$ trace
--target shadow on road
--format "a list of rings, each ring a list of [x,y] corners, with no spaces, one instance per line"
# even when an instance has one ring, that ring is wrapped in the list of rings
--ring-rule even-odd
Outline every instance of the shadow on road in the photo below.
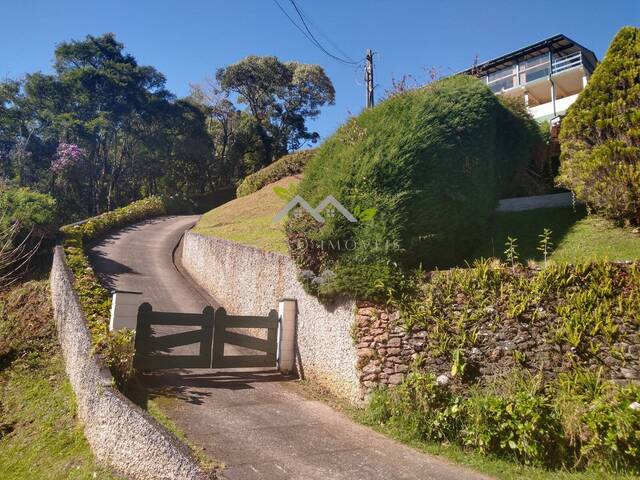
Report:
[[[275,369],[255,371],[219,371],[198,373],[192,370],[174,370],[159,372],[149,372],[140,375],[139,381],[144,387],[149,398],[160,397],[168,397],[178,399],[196,405],[202,404],[204,397],[211,396],[214,390],[227,390],[231,391],[253,389],[252,384],[267,382],[282,382],[291,380],[291,377],[284,376]],[[136,403],[140,403],[137,398]]]

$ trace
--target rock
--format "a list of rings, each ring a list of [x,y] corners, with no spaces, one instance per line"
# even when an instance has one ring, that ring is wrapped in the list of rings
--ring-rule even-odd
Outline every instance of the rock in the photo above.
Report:
[[[408,365],[402,364],[398,364],[396,365],[395,366],[395,372],[398,373],[403,373],[409,370],[409,369]]]
[[[633,410],[640,410],[640,403],[636,401],[634,401],[628,406]]]
[[[624,378],[629,379],[635,379],[639,376],[637,371],[635,370],[623,367],[620,370]]]
[[[362,370],[365,373],[379,373],[381,370],[382,369],[378,366],[372,363],[367,364]]]
[[[388,340],[387,345],[389,347],[399,347],[401,344],[401,339],[396,337],[397,338],[392,338]]]
[[[481,355],[481,351],[477,347],[473,347],[471,350],[471,355],[475,356],[479,356]]]
[[[404,376],[402,373],[395,373],[397,374],[390,375],[388,379],[389,384],[393,385],[397,385],[403,382]]]
[[[373,349],[369,348],[359,348],[357,351],[357,356],[363,358],[370,358],[374,356],[375,355],[375,351]]]
[[[448,376],[444,374],[440,375],[436,378],[436,383],[441,386],[445,386],[449,384],[450,380]]]
[[[381,343],[385,342],[389,339],[389,335],[388,332],[385,332],[375,337],[374,340]]]
[[[393,356],[399,355],[401,353],[401,349],[399,348],[388,348],[387,351],[388,355]]]

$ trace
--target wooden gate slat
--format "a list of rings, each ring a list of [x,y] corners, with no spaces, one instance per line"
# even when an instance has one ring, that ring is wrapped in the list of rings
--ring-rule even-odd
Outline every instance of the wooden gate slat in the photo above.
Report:
[[[142,344],[141,352],[147,353],[164,350],[171,348],[199,343],[201,343],[203,334],[203,329],[199,329],[190,331],[149,338]]]
[[[263,339],[235,332],[225,331],[224,336],[224,343],[238,346],[273,354],[276,354],[276,345],[271,342],[267,339]],[[277,329],[269,329],[274,331]]]

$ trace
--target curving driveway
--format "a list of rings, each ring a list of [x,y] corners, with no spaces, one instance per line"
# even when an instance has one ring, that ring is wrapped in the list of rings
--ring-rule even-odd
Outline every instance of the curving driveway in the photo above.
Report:
[[[323,403],[305,397],[296,382],[284,378],[274,371],[251,371],[237,370],[174,370],[145,375],[145,381],[152,390],[156,389],[173,400],[162,402],[166,413],[186,434],[187,438],[215,459],[222,461],[226,466],[224,476],[230,479],[303,479],[386,480],[395,479],[430,480],[471,480],[488,478],[440,458],[420,453],[358,424]],[[91,249],[90,257],[101,280],[110,288],[142,291],[142,301],[148,301],[158,310],[198,312],[207,304],[216,304],[174,265],[173,254],[183,232],[197,221],[196,216],[177,216],[149,220],[109,235]]]

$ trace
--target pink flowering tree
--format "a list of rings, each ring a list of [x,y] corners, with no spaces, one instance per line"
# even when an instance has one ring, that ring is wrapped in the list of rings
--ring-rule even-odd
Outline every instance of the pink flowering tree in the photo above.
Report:
[[[51,169],[54,173],[59,174],[79,164],[85,155],[83,149],[76,144],[70,143],[60,143],[58,146],[56,156],[51,165]]]

